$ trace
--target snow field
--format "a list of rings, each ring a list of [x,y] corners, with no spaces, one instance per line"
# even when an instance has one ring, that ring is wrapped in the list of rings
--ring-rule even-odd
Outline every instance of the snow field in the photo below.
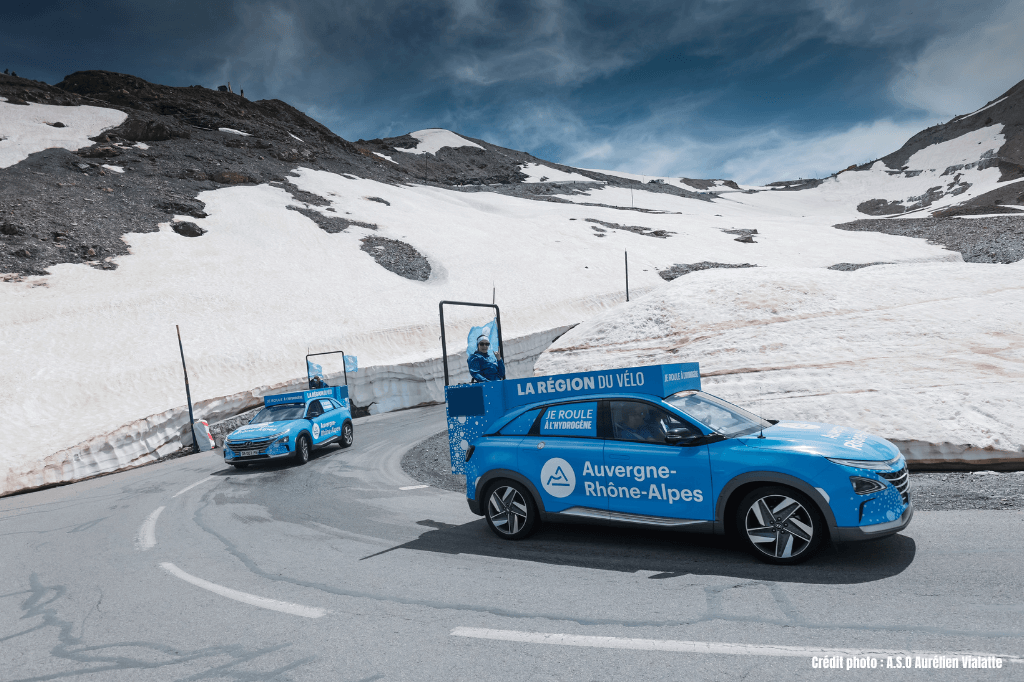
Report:
[[[848,272],[787,268],[703,271],[684,276],[638,300],[587,320],[557,341],[537,362],[537,374],[584,371],[600,368],[688,361],[700,361],[705,390],[771,418],[850,425],[898,442],[916,461],[975,460],[1024,459],[1024,427],[1019,418],[1024,391],[1024,262],[1010,265],[929,263],[879,266]]]
[[[909,258],[948,258],[951,252],[909,238],[823,229],[827,242],[805,225],[795,232],[779,224],[779,244],[742,244],[702,220],[712,211],[723,211],[742,222],[743,210],[675,197],[671,207],[694,211],[683,230],[676,217],[417,186],[395,186],[301,168],[292,180],[302,189],[326,197],[340,216],[381,226],[378,232],[356,226],[333,236],[287,206],[295,202],[285,189],[269,185],[225,188],[201,193],[209,217],[194,221],[209,232],[196,239],[182,238],[165,223],[157,233],[125,235],[132,254],[118,259],[117,271],[99,271],[84,265],[56,265],[51,274],[0,287],[3,320],[0,351],[10,361],[0,368],[0,382],[11,388],[0,395],[0,429],[24,435],[0,454],[2,470],[33,472],[51,455],[184,405],[174,324],[181,325],[194,401],[203,401],[285,383],[303,375],[302,359],[306,352],[341,348],[360,357],[361,367],[419,362],[438,356],[437,302],[443,300],[490,301],[492,282],[502,308],[505,336],[511,338],[576,323],[623,301],[622,252],[629,249],[633,295],[663,284],[654,268],[701,260],[827,266],[856,254],[867,262],[888,259],[899,249]],[[427,282],[412,282],[383,269],[359,248],[361,237],[374,234],[408,242],[430,260],[434,272]],[[672,228],[680,235],[660,240],[615,229],[597,239],[584,217]],[[146,452],[163,447],[148,436],[134,438]],[[365,199],[369,196],[384,198],[391,206]]]
[[[15,105],[2,101],[0,105],[0,168],[6,168],[26,159],[29,155],[50,148],[63,148],[72,151],[94,144],[89,138],[119,125],[127,118],[127,114],[118,110],[88,106],[59,106],[30,103],[26,105]],[[62,122],[66,127],[58,128],[48,124]]]
[[[455,148],[462,147],[471,147],[483,149],[481,146],[445,129],[426,129],[409,134],[420,142],[413,148],[396,148],[397,151],[419,155],[428,153],[434,154],[442,148],[447,147]]]

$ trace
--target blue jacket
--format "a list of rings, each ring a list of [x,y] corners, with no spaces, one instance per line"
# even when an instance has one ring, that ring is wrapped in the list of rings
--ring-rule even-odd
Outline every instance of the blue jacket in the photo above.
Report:
[[[489,355],[476,351],[469,356],[468,363],[470,373],[474,381],[481,382],[492,381],[500,379],[505,379],[505,368],[502,360],[495,361]]]

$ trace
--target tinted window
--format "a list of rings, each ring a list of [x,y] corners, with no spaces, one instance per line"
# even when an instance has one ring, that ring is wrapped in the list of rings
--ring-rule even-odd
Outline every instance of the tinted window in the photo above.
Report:
[[[699,391],[683,391],[666,398],[666,402],[709,428],[726,437],[735,437],[751,434],[772,425],[755,415],[716,397]]]
[[[634,401],[610,401],[612,435],[613,439],[640,442],[665,444],[665,433],[674,429],[684,429],[692,433],[694,437],[700,437],[700,433],[696,428],[672,414],[649,403]]]
[[[597,401],[585,402],[558,405],[547,408],[540,422],[540,435],[555,436],[597,437]]]
[[[317,417],[323,414],[323,410],[320,405],[319,401],[312,401],[309,406],[306,414],[306,418],[309,419]]]
[[[299,404],[292,404],[288,405],[280,405],[264,408],[248,423],[253,424],[280,421],[288,421],[302,418],[303,412],[303,405]]]
[[[514,419],[499,431],[503,435],[527,435],[531,427],[540,411],[538,408],[527,412]]]

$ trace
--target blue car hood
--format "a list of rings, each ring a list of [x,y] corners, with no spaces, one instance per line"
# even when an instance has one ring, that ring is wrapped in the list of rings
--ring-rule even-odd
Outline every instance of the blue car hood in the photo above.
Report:
[[[822,424],[806,422],[781,422],[774,426],[764,429],[762,440],[755,434],[743,438],[746,446],[766,450],[776,450],[795,451],[830,457],[866,461],[888,461],[899,455],[899,450],[885,439],[852,428],[829,424]]]
[[[271,436],[289,430],[294,421],[277,421],[245,425],[229,434],[227,440],[235,440],[257,438]]]

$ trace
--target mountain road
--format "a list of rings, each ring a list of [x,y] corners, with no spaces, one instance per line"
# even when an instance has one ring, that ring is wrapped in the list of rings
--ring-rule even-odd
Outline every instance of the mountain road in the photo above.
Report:
[[[464,495],[422,485],[403,472],[400,459],[412,446],[445,428],[443,405],[356,419],[354,446],[316,451],[308,464],[277,463],[237,470],[224,464],[219,449],[69,485],[0,499],[0,680],[492,680],[804,680],[842,673],[820,669],[821,662],[870,666],[845,673],[871,679],[1024,679],[1024,571],[1020,571],[1020,547],[1024,545],[1024,511],[919,511],[906,532],[880,541],[832,547],[799,567],[766,566],[721,538],[629,529],[548,524],[522,543],[502,541],[466,505]],[[1000,668],[964,669],[961,655],[999,656]],[[915,663],[951,665],[960,667],[916,668]]]

